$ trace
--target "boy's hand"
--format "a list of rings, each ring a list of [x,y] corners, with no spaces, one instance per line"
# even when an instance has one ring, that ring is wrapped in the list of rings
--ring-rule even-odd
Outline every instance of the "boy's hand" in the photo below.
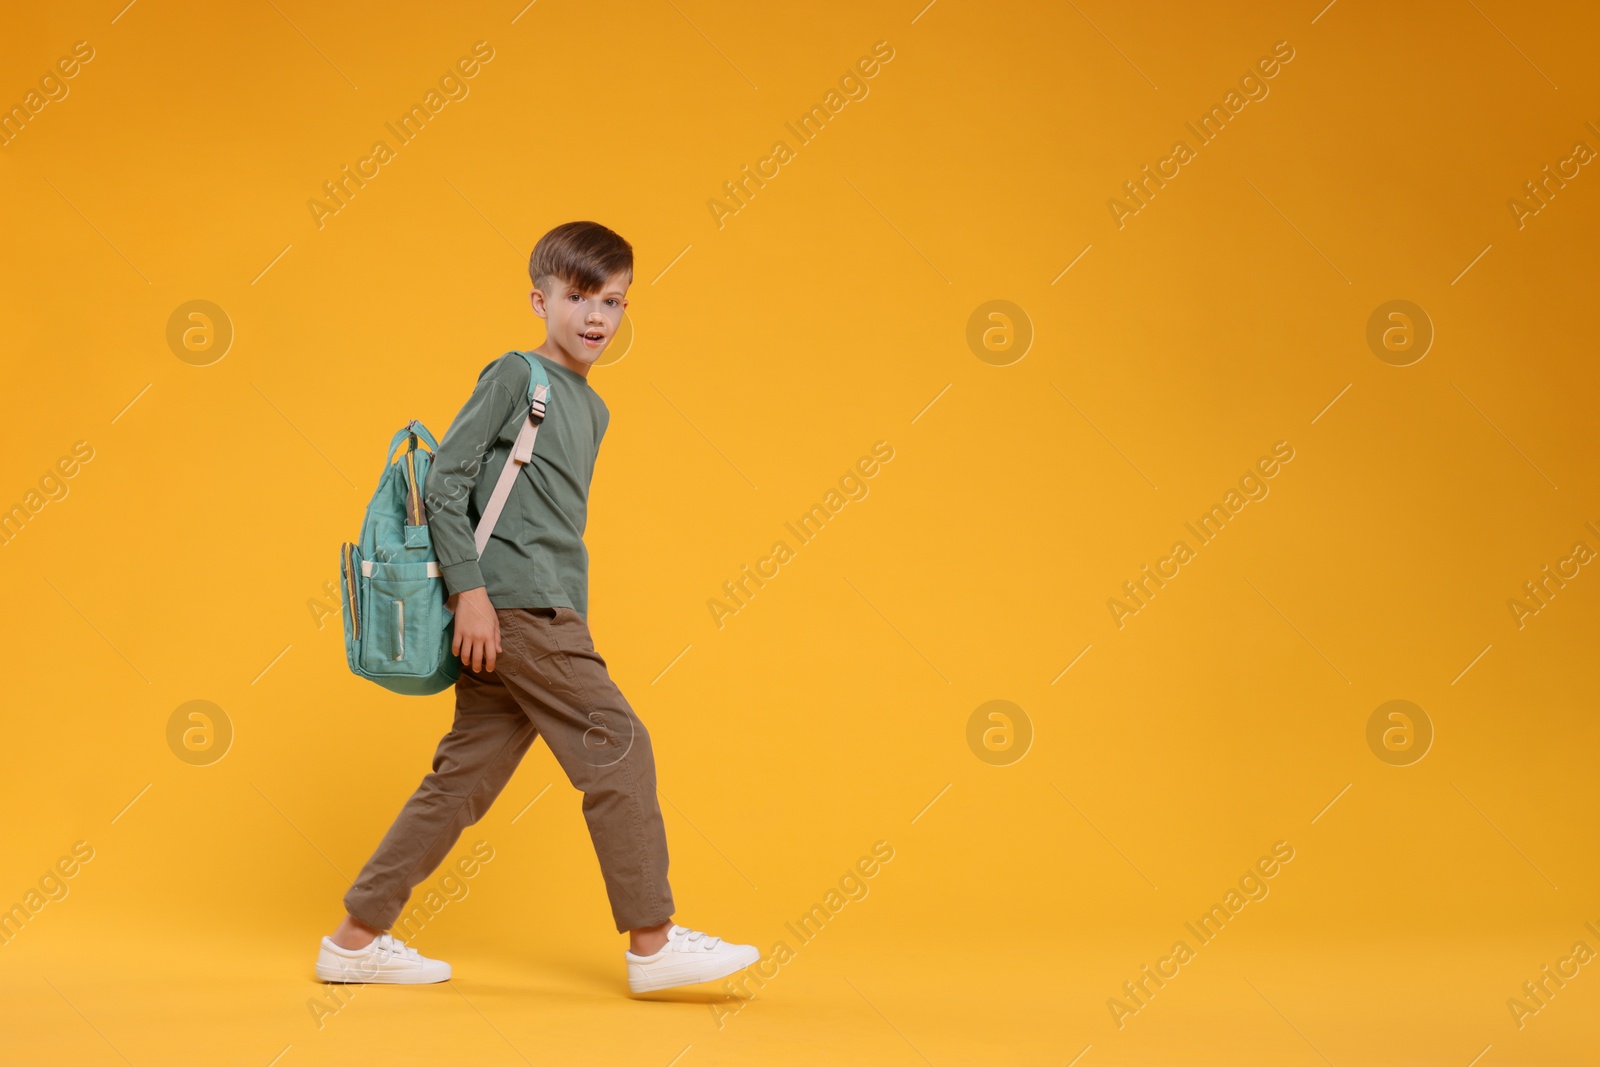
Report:
[[[449,596],[445,606],[454,613],[454,628],[452,651],[474,672],[494,672],[497,654],[501,651],[501,641],[497,615],[487,594],[486,587],[480,586]]]

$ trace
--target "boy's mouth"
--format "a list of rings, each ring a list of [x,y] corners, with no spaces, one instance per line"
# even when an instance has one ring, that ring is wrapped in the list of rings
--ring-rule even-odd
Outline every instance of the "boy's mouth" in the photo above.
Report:
[[[579,334],[586,346],[592,348],[597,347],[604,343],[605,337],[603,331],[594,330],[590,330]]]

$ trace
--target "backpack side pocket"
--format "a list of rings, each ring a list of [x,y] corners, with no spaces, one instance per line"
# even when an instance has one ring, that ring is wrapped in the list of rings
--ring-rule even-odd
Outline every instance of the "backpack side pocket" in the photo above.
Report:
[[[342,615],[348,666],[355,673],[360,674],[360,652],[362,615],[361,611],[359,575],[361,558],[358,546],[346,541],[341,547],[340,562]]]

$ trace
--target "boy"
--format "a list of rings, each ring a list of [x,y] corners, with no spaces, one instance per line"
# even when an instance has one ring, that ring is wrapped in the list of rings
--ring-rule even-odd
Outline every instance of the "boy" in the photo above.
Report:
[[[484,369],[472,394],[443,439],[426,480],[428,522],[454,618],[454,651],[462,661],[453,729],[439,742],[431,773],[424,778],[344,898],[347,916],[322,942],[315,973],[325,981],[427,984],[450,978],[450,964],[422,956],[388,933],[411,891],[441,863],[464,830],[485,814],[534,740],[541,734],[574,786],[584,792],[583,807],[618,930],[630,933],[625,959],[630,992],[640,993],[723,978],[757,961],[758,951],[670,923],[674,908],[667,877],[668,857],[649,734],[611,680],[587,629],[586,499],[597,451],[610,418],[586,377],[619,328],[632,275],[632,248],[621,236],[595,222],[572,222],[542,236],[530,257],[532,310],[547,323],[546,339],[534,352],[549,377],[548,414],[540,425],[531,461],[518,471],[514,487],[480,559],[473,533],[528,410],[530,369],[521,355],[509,352]]]

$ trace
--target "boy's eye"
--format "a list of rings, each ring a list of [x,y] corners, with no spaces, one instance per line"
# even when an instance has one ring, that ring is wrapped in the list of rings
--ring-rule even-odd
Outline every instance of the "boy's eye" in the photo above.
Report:
[[[614,298],[610,298],[607,300],[607,304],[614,307],[618,305],[618,301]]]

